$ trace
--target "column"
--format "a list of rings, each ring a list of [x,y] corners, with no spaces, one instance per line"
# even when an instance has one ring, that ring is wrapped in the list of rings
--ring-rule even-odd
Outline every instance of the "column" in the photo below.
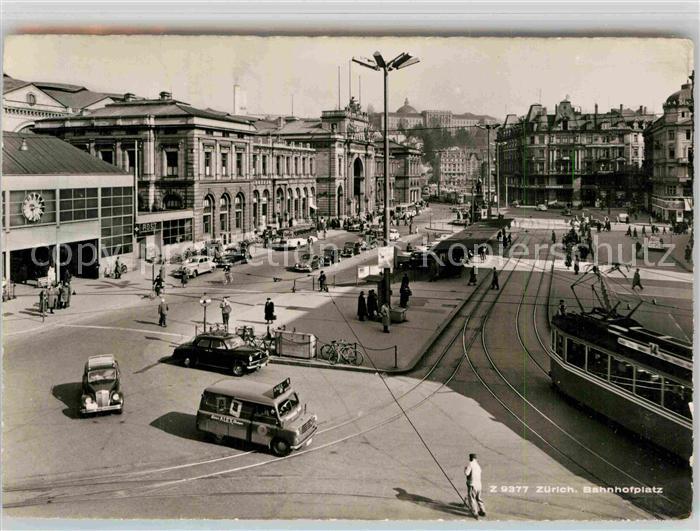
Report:
[[[149,129],[143,143],[143,178],[148,181],[148,194],[146,203],[149,210],[151,209],[155,201],[155,144],[154,133],[152,129]]]

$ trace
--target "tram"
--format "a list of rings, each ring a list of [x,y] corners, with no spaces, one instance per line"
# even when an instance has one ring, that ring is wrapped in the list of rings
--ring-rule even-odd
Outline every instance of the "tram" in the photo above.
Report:
[[[600,305],[586,312],[577,296],[580,312],[560,312],[551,319],[552,328],[550,358],[550,375],[554,386],[564,394],[657,445],[688,460],[692,454],[692,374],[693,370],[692,345],[684,341],[647,329],[631,317],[643,301],[626,315],[618,314],[619,303],[613,307],[610,302],[605,282],[597,266],[590,269],[599,284],[599,291],[593,284],[593,291]],[[575,286],[585,279],[585,275],[571,287],[576,295]]]

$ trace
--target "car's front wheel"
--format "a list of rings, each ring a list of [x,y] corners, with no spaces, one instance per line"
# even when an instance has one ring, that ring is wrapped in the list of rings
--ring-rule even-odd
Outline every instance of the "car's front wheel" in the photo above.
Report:
[[[244,366],[240,363],[234,363],[232,367],[232,374],[238,377],[244,376],[243,375],[245,371]]]
[[[275,438],[271,443],[271,449],[274,455],[278,457],[283,457],[289,455],[291,451],[291,448],[289,444],[286,440],[279,438]]]

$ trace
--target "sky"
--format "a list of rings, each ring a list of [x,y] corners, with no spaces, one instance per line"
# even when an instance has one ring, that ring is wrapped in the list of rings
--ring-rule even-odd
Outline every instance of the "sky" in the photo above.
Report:
[[[405,51],[420,58],[420,63],[389,74],[389,109],[393,112],[407,99],[416,110],[437,109],[485,114],[501,119],[508,113],[525,114],[532,103],[542,103],[553,113],[554,105],[568,96],[572,104],[587,112],[598,102],[601,112],[622,104],[633,109],[643,105],[660,114],[663,101],[686,81],[693,67],[692,41],[681,39],[649,38],[606,38],[306,37],[174,36],[9,35],[4,43],[4,74],[27,81],[50,81],[82,85],[93,90],[120,93],[131,92],[144,97],[157,97],[163,89],[172,93],[174,98],[195,106],[233,112],[233,83],[239,84],[246,94],[249,114],[291,114],[293,102],[295,116],[319,117],[322,110],[337,109],[339,89],[342,107],[349,101],[349,60],[354,56],[370,57],[377,49],[387,60]],[[379,111],[383,109],[383,74],[352,64],[352,95]],[[338,84],[338,67],[342,78]]]

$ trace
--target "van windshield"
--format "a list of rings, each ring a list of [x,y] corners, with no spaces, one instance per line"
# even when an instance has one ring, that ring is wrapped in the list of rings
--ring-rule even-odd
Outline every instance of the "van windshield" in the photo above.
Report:
[[[288,420],[293,416],[296,411],[299,404],[299,400],[296,393],[292,393],[290,396],[285,399],[278,405],[278,409],[279,413],[281,419]]]

